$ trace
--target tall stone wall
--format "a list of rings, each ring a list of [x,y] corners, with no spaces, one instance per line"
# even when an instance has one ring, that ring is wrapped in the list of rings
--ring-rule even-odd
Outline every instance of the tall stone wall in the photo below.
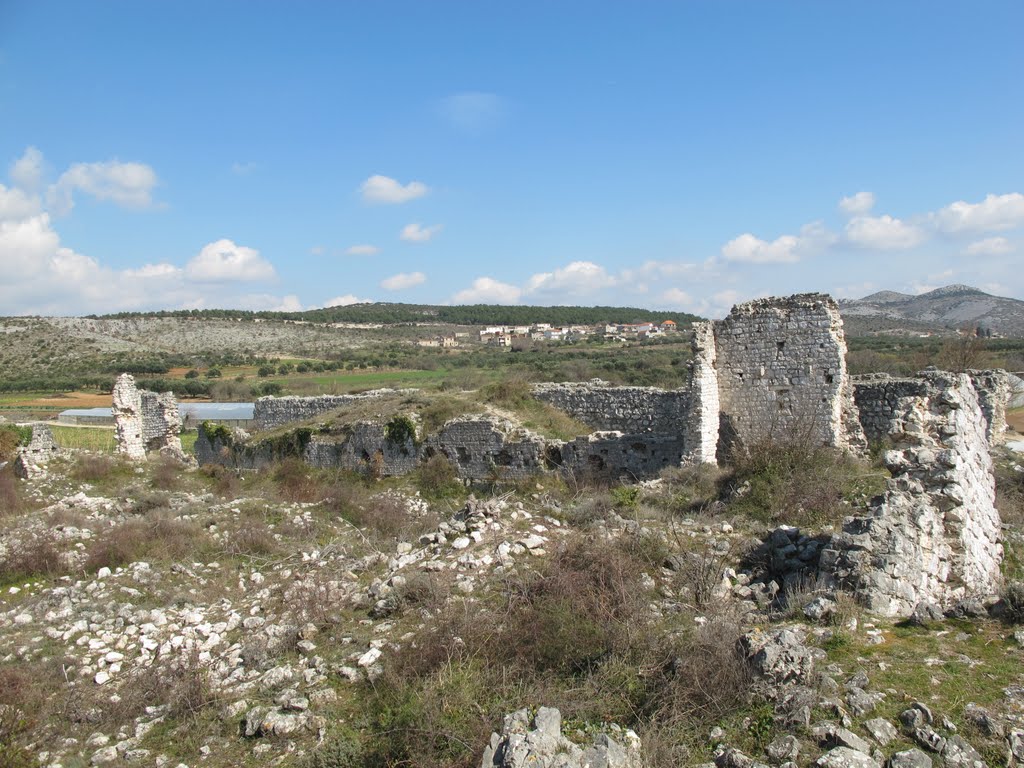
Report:
[[[118,452],[125,454],[128,458],[138,461],[145,460],[147,452],[157,452],[181,460],[187,460],[180,441],[182,423],[177,401],[172,392],[156,393],[137,389],[134,379],[130,374],[121,374],[115,382],[112,394],[116,444]]]
[[[882,403],[894,403],[899,413],[888,421],[891,431],[886,437],[896,446],[883,457],[893,476],[887,492],[875,503],[867,516],[846,519],[841,532],[822,553],[818,567],[856,594],[875,613],[892,616],[908,615],[920,600],[947,606],[963,598],[988,595],[996,591],[1002,554],[999,514],[994,505],[994,482],[985,415],[970,375],[926,371],[918,381],[892,380],[864,388],[881,415]],[[879,393],[892,393],[892,400],[885,400]],[[868,424],[874,418],[868,410]]]
[[[571,383],[549,383],[533,385],[532,391],[535,397],[564,412],[595,430],[612,430],[633,433],[681,434],[685,429],[689,417],[688,394],[685,390],[665,390],[661,388],[613,386],[599,380],[589,382]]]
[[[117,451],[136,461],[145,460],[146,456],[143,435],[143,421],[141,399],[133,377],[126,373],[117,377],[112,393],[112,407],[115,425],[115,436]]]
[[[839,448],[858,448],[864,444],[853,401],[853,392],[846,366],[846,346],[841,317],[834,299],[824,294],[804,294],[785,298],[761,299],[736,306],[725,320],[715,324],[714,332],[721,421],[719,445],[726,450],[747,447],[767,439],[787,439],[792,436]]]
[[[714,326],[712,322],[694,323],[692,346],[693,358],[690,368],[689,397],[689,411],[684,427],[685,461],[695,463],[716,463],[720,421],[720,404]]]

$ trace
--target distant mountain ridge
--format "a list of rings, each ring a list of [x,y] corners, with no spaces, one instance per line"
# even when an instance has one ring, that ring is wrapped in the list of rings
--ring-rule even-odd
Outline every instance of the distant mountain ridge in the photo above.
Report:
[[[911,295],[885,290],[856,300],[839,300],[840,310],[851,336],[900,328],[912,331],[923,330],[948,330],[979,327],[1004,336],[1024,336],[1024,301],[991,295],[969,285],[953,284],[918,295]]]

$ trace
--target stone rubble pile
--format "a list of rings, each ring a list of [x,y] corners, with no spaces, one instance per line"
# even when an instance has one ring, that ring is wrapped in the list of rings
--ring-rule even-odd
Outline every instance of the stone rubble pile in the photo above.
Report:
[[[560,710],[541,706],[532,717],[527,709],[520,710],[505,717],[501,734],[494,733],[483,754],[480,768],[642,768],[640,739],[633,731],[611,726],[608,731],[594,736],[590,745],[581,746],[562,735]]]

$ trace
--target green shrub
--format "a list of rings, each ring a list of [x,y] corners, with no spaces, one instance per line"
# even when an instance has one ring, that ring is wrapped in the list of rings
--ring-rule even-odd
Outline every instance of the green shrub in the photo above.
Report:
[[[31,440],[32,432],[32,428],[27,426],[9,425],[0,425],[0,461],[5,461],[13,459],[18,447],[26,444]]]
[[[411,441],[415,443],[417,437],[416,426],[412,418],[406,415],[396,415],[385,425],[384,430],[385,439],[390,443],[397,446],[404,446]]]
[[[771,525],[783,523],[799,526],[820,527],[834,525],[850,512],[850,503],[862,504],[884,490],[887,474],[839,450],[798,441],[772,441],[754,445],[735,461],[734,474],[728,481],[733,497],[731,510]]]
[[[640,487],[633,485],[623,485],[611,489],[610,493],[615,506],[628,509],[636,509],[639,503],[640,491]]]

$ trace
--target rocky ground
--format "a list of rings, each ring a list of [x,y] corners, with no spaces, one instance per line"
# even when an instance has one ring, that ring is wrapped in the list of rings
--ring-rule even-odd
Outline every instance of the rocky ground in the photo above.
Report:
[[[1006,610],[996,619],[980,601],[910,622],[873,621],[842,595],[772,580],[757,546],[775,524],[721,493],[727,478],[679,471],[640,486],[600,489],[548,479],[506,488],[461,489],[434,478],[379,482],[311,471],[288,462],[270,472],[242,477],[216,469],[187,470],[159,460],[136,467],[93,453],[55,459],[43,478],[0,486],[5,515],[0,550],[0,764],[13,766],[458,765],[546,766],[793,765],[858,766],[1001,765],[1024,759],[1024,639]],[[1005,530],[1010,574],[1019,565],[1015,517]],[[1012,487],[1003,504],[1020,503]]]

